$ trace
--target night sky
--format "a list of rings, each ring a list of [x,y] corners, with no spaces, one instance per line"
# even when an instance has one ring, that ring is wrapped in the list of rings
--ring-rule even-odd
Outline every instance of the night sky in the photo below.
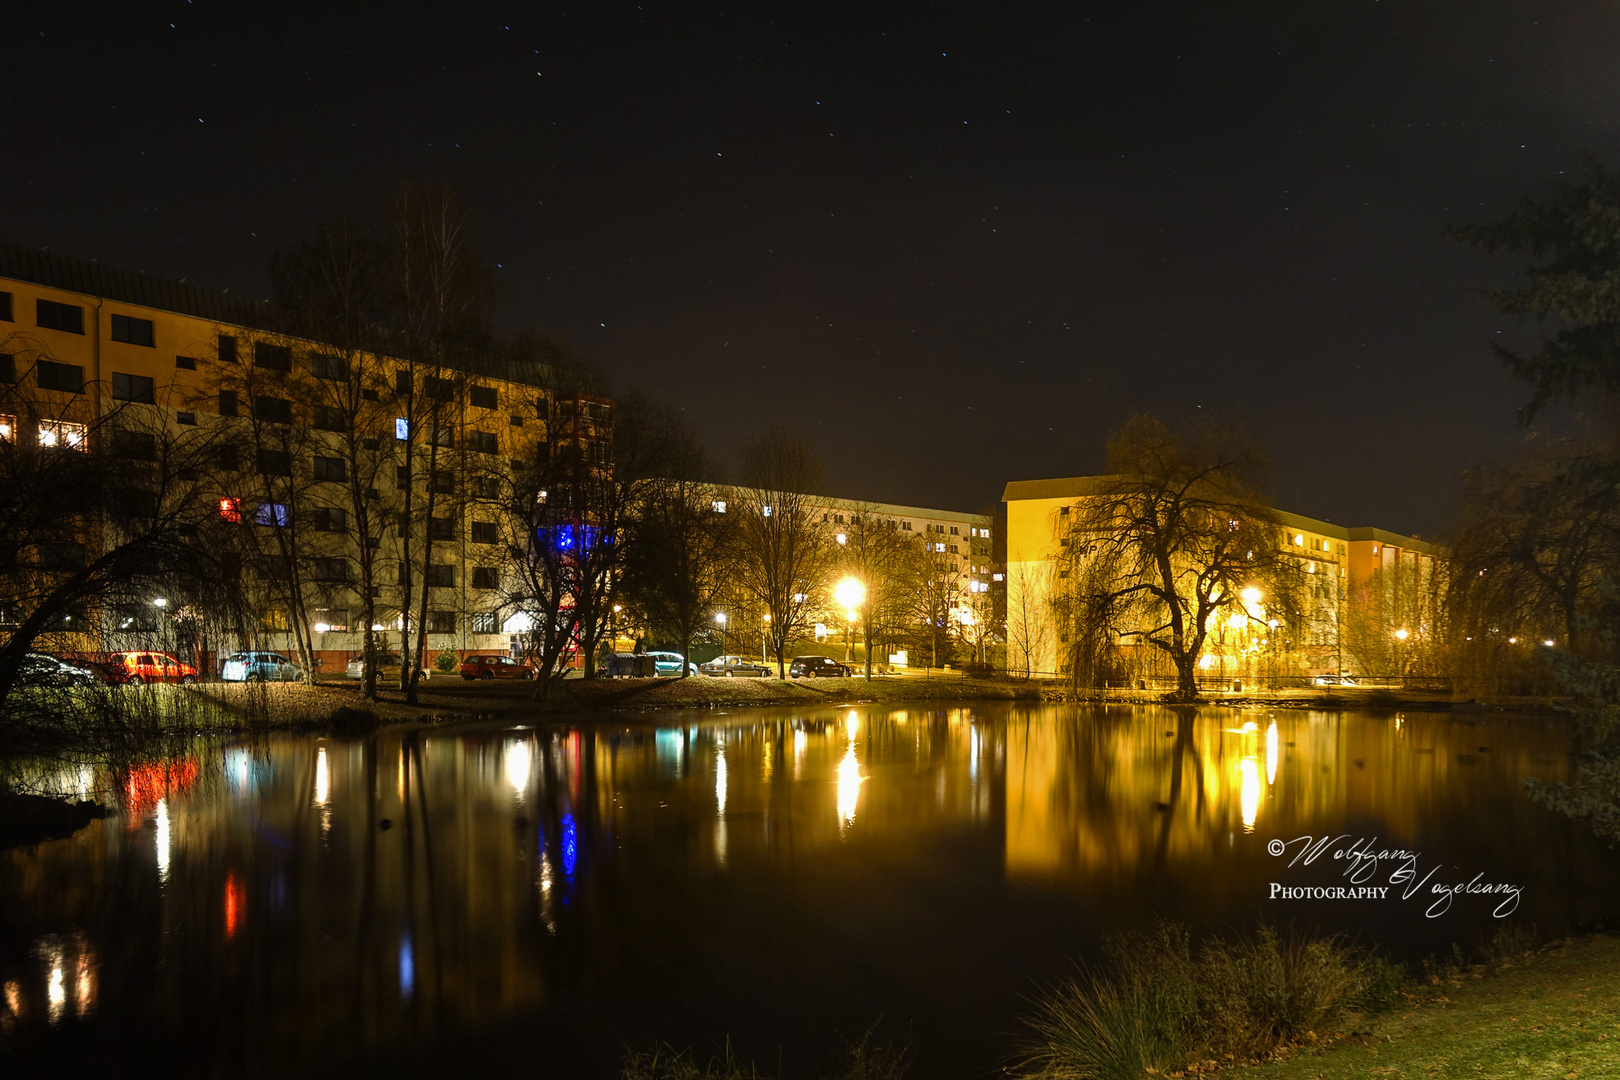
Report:
[[[743,439],[779,422],[799,426],[825,459],[831,494],[970,510],[992,506],[1006,481],[1096,471],[1107,432],[1139,408],[1179,421],[1205,410],[1245,420],[1275,453],[1279,506],[1338,522],[1433,535],[1447,525],[1465,467],[1515,451],[1514,411],[1529,395],[1490,358],[1486,343],[1522,335],[1469,293],[1510,279],[1517,263],[1484,259],[1441,238],[1445,224],[1488,217],[1579,167],[1582,150],[1613,154],[1620,118],[1619,7],[1605,4],[1333,2],[1009,5],[737,4],[361,6],[187,2],[81,4],[7,3],[0,238],[256,296],[267,294],[266,258],[341,211],[370,219],[398,180],[451,181],[475,212],[480,250],[500,269],[499,331],[530,324],[564,334],[622,388],[638,385],[684,409],[723,464]]]

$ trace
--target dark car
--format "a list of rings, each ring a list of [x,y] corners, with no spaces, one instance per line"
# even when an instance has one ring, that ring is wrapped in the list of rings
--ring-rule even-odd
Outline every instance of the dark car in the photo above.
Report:
[[[723,655],[700,665],[699,671],[702,675],[714,677],[769,677],[772,673],[771,668],[746,657],[734,655]]]
[[[23,657],[17,672],[16,679],[17,685],[66,687],[95,685],[102,681],[89,670],[51,656],[35,653],[28,653]]]
[[[848,666],[824,656],[801,656],[794,658],[789,669],[789,676],[793,678],[806,677],[850,677],[853,671]]]

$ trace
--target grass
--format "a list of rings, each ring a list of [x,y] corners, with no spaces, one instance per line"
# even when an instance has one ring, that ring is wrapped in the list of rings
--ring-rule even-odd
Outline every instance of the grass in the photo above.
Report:
[[[1236,939],[1214,939],[1195,948],[1185,927],[1162,922],[1152,933],[1127,935],[1108,941],[1108,964],[1103,970],[1083,970],[1038,994],[1019,1048],[1021,1060],[1012,1073],[1028,1080],[1135,1080],[1149,1073],[1177,1073],[1190,1063],[1260,1060],[1332,1026],[1348,1008],[1372,1009],[1393,1002],[1401,970],[1335,937],[1323,938],[1266,928]]]
[[[1236,1071],[1246,1080],[1342,1080],[1376,1077],[1435,1078],[1458,1077],[1572,1080],[1620,1076],[1620,938],[1599,937],[1567,941],[1514,956],[1502,955],[1490,963],[1433,975],[1405,1007],[1376,1016],[1349,1017],[1352,1033],[1318,1032],[1321,1048],[1308,1049],[1285,1061]]]
[[[719,1055],[700,1062],[691,1050],[681,1050],[662,1043],[652,1049],[627,1055],[618,1080],[772,1080],[769,1074],[760,1072],[754,1063],[741,1061],[736,1055],[728,1039]],[[822,1074],[826,1080],[904,1080],[910,1074],[906,1046],[874,1041],[878,1024],[874,1023],[857,1042],[846,1043],[843,1054],[830,1072]]]

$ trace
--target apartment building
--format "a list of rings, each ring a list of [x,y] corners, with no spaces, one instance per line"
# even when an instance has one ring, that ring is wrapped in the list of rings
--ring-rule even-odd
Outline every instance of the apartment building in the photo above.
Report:
[[[1411,672],[1411,662],[1438,633],[1438,596],[1443,583],[1443,551],[1432,543],[1372,527],[1353,528],[1278,510],[1277,553],[1292,570],[1303,604],[1284,628],[1259,589],[1244,597],[1245,612],[1233,612],[1212,627],[1200,670],[1213,678],[1265,675],[1306,678],[1328,674],[1385,676]],[[1054,600],[1066,585],[1061,565],[1074,509],[1098,492],[1100,476],[1010,482],[1005,488],[1009,638],[1019,638],[1033,671],[1066,674],[1064,631],[1054,613]],[[1152,666],[1148,656],[1135,658],[1144,672]]]
[[[604,469],[612,463],[612,401],[548,390],[543,369],[478,361],[476,366],[426,365],[288,335],[267,303],[43,252],[0,244],[0,372],[10,399],[29,408],[0,409],[0,437],[59,447],[82,447],[101,417],[120,418],[107,437],[123,434],[138,449],[175,432],[216,431],[222,438],[206,475],[194,477],[256,555],[264,582],[249,624],[220,629],[193,647],[210,655],[247,646],[290,650],[294,620],[303,620],[326,671],[340,666],[362,649],[364,589],[376,603],[374,627],[388,634],[414,624],[419,597],[428,593],[425,628],[429,653],[508,649],[528,616],[511,608],[498,507],[502,480],[564,441]],[[155,645],[152,635],[167,629],[159,610],[129,613],[87,612],[73,648],[84,653]],[[287,584],[293,536],[297,536],[297,586]],[[402,558],[408,542],[415,545],[415,577]],[[186,640],[167,643],[186,652]]]

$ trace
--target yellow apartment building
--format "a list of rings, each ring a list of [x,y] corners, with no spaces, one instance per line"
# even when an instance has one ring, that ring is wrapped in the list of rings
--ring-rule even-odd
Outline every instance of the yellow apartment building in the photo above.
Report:
[[[415,594],[428,590],[427,652],[507,651],[526,616],[502,607],[503,552],[489,479],[509,474],[544,443],[568,440],[582,447],[588,461],[611,464],[612,403],[604,399],[554,393],[544,387],[540,369],[487,371],[416,367],[388,356],[355,353],[277,332],[273,312],[263,302],[30,249],[0,245],[0,374],[13,401],[27,404],[34,418],[0,408],[0,439],[36,440],[43,445],[79,445],[98,419],[117,411],[161,432],[224,425],[251,432],[258,462],[221,460],[199,483],[210,485],[222,516],[261,537],[288,526],[296,502],[311,554],[313,590],[303,606],[324,671],[339,668],[362,649],[361,602],[354,567],[357,544],[378,550],[379,578],[371,586],[383,632],[402,626],[400,566],[392,556],[406,527],[418,530],[414,543],[432,545],[433,559]],[[350,425],[367,424],[364,447],[376,478],[377,520],[369,536],[358,535],[344,508],[345,465],[335,454],[341,417],[328,401],[338,385],[363,386]],[[74,651],[167,647],[185,652],[186,642],[166,639],[160,610],[128,614],[89,613]],[[219,654],[248,647],[291,652],[290,611],[266,595],[252,621],[200,643],[199,670],[217,670]],[[432,485],[443,514],[413,524],[399,519],[398,502],[407,487],[420,496]],[[428,426],[402,415],[411,388],[433,403]],[[416,440],[416,467],[406,476],[403,450]],[[429,473],[422,465],[430,438],[440,467]]]
[[[1212,627],[1200,671],[1213,680],[1255,678],[1306,679],[1330,673],[1373,678],[1409,674],[1438,634],[1438,594],[1443,581],[1443,552],[1434,544],[1373,527],[1353,528],[1277,510],[1279,553],[1296,568],[1305,603],[1300,618],[1283,634],[1265,632],[1269,618],[1262,597],[1247,604],[1252,610]],[[1099,476],[1009,482],[1003,495],[1007,516],[1007,623],[1009,668],[1066,675],[1064,631],[1053,613],[1053,602],[1064,587],[1061,555],[1072,510],[1098,491]],[[1145,647],[1137,646],[1135,676],[1151,680],[1156,674]]]

